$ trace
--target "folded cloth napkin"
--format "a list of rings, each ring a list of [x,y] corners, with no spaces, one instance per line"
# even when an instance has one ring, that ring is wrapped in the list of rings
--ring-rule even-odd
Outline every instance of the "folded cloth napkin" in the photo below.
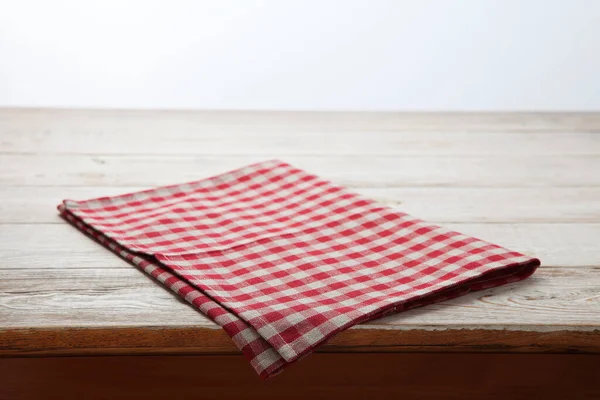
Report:
[[[289,364],[310,353],[332,336],[356,324],[389,314],[455,297],[466,293],[521,280],[531,275],[540,264],[539,260],[423,221],[377,203],[280,161],[273,160],[252,165],[200,181],[117,196],[81,201],[65,200],[59,207],[62,216],[73,225],[164,284],[224,328],[262,378],[273,376]]]

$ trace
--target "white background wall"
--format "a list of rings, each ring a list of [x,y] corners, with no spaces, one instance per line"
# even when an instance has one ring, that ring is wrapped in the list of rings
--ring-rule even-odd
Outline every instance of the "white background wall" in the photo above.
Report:
[[[264,109],[457,110],[600,110],[600,0],[333,0],[222,0],[200,1],[168,0],[68,0],[0,0],[0,105],[153,108]]]

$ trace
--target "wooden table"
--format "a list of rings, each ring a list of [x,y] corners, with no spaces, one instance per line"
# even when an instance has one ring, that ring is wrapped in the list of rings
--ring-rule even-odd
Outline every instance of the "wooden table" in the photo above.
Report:
[[[438,114],[142,111],[99,111],[3,109],[0,118],[0,398],[147,398],[241,398],[257,396],[268,398],[344,395],[348,398],[384,395],[453,398],[519,398],[533,395],[554,398],[600,398],[600,114],[565,113],[543,114]],[[194,180],[269,158],[281,159],[419,217],[540,258],[544,266],[529,280],[377,320],[342,333],[316,353],[269,381],[259,381],[223,330],[140,272],[59,219],[54,207],[64,198],[81,199]]]

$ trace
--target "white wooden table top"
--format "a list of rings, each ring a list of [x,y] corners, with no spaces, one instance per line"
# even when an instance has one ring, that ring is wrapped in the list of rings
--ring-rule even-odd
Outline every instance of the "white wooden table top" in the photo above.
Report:
[[[526,281],[489,290],[377,320],[355,328],[331,342],[331,346],[393,346],[400,341],[416,348],[441,345],[470,350],[492,343],[526,351],[548,344],[548,349],[600,352],[600,114],[442,114],[138,111],[29,110],[2,109],[0,117],[0,354],[68,352],[69,346],[104,351],[111,346],[177,352],[180,348],[235,351],[224,338],[196,332],[215,331],[216,325],[124,261],[87,238],[59,218],[54,207],[64,198],[82,199],[195,180],[265,159],[278,158],[422,218],[542,259],[542,267]],[[80,337],[83,331],[105,335],[122,332],[113,342]],[[359,330],[404,332],[401,337],[361,336]],[[147,339],[158,330],[165,334],[159,339]]]

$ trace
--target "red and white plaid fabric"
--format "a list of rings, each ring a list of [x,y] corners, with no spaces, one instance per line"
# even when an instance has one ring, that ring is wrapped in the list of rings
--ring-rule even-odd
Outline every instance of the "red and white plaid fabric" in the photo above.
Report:
[[[72,224],[167,286],[224,328],[263,379],[274,375],[339,332],[361,322],[478,290],[521,280],[532,274],[539,265],[539,260],[425,222],[377,203],[280,161],[267,161],[196,182],[111,197],[82,201],[65,200],[59,207],[61,214]]]

